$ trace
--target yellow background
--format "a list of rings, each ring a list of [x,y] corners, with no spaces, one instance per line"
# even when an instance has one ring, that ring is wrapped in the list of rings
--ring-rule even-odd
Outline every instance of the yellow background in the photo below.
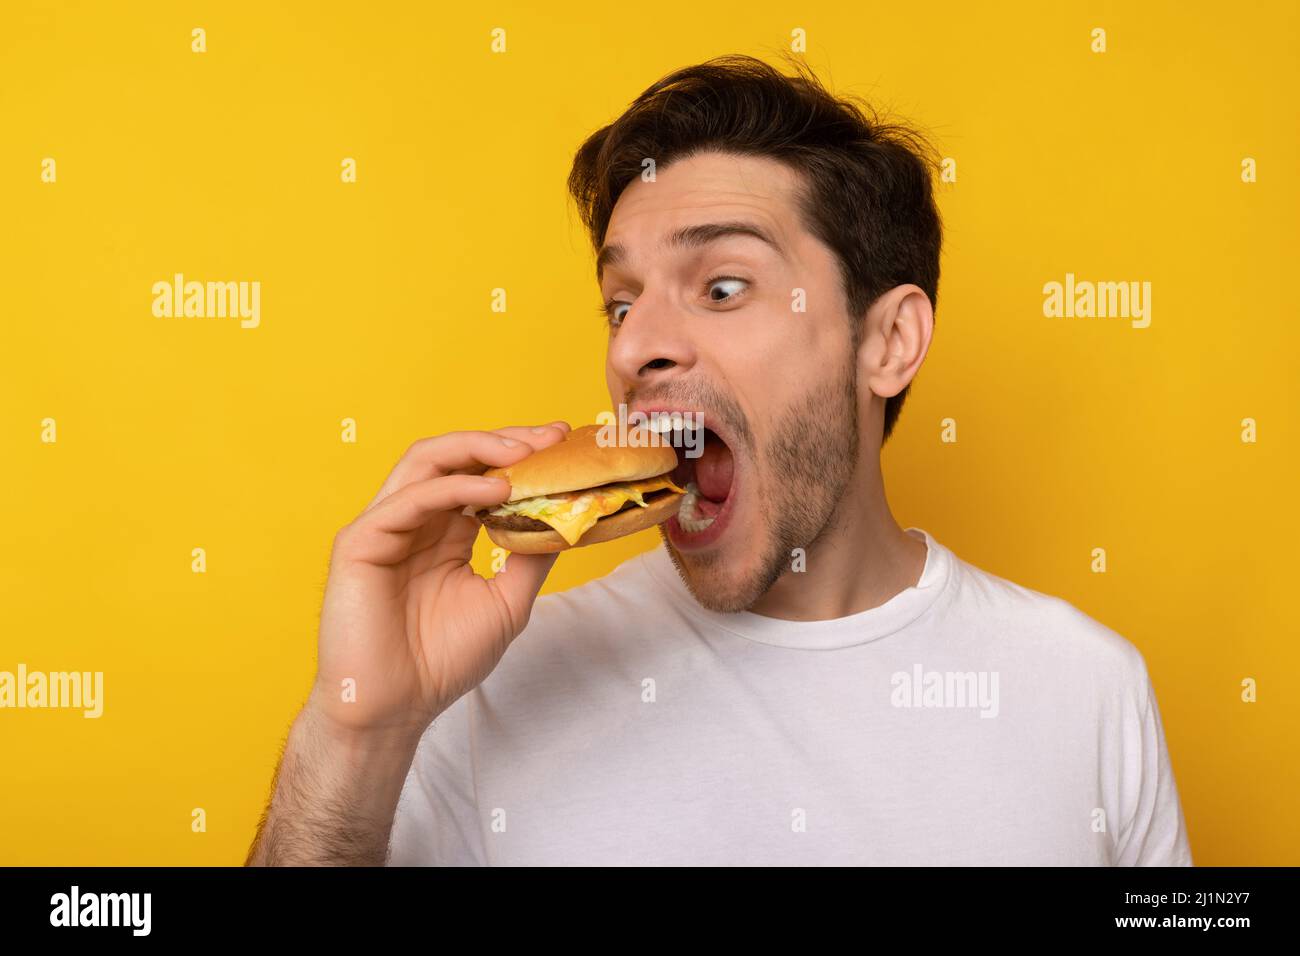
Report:
[[[106,712],[97,722],[70,711],[0,710],[0,864],[241,863],[266,797],[281,740],[312,679],[316,620],[332,534],[364,505],[412,439],[456,428],[592,418],[608,405],[592,258],[563,184],[578,143],[666,71],[725,52],[771,56],[805,28],[809,61],[837,91],[861,93],[930,129],[959,174],[940,196],[947,239],[934,345],[885,456],[887,486],[900,523],[924,527],[972,564],[1072,602],[1139,646],[1153,674],[1197,864],[1300,864],[1294,795],[1300,789],[1295,588],[1298,317],[1293,285],[1297,221],[1297,5],[1286,3],[793,4],[533,4],[5,3],[0,27],[0,266],[5,303],[1,355],[0,669],[104,670]],[[262,326],[245,331],[233,320],[153,318],[151,284],[180,270],[190,279],[262,282]],[[1043,283],[1079,279],[1151,281],[1153,323],[1042,317]],[[547,589],[565,588],[603,573],[659,539],[647,534],[562,557]],[[1107,548],[1109,573],[1090,572],[1092,548]],[[340,161],[357,158],[358,183],[340,183]],[[491,28],[507,29],[507,53],[490,53]],[[1240,441],[1242,418],[1258,420],[1258,444]],[[938,441],[944,417],[958,421],[957,444]],[[508,313],[489,310],[494,287],[508,289]],[[1240,702],[1241,680],[1258,680],[1258,703]],[[40,182],[42,158],[56,158],[58,183]],[[57,419],[57,444],[39,441],[43,418]],[[206,548],[208,573],[191,573],[192,548]],[[207,53],[191,52],[191,28],[207,29]],[[339,440],[344,417],[357,419],[358,443]],[[1258,183],[1240,181],[1245,156],[1258,160]],[[1096,26],[1107,29],[1107,53],[1089,51]],[[207,832],[190,831],[194,807],[207,811]]]

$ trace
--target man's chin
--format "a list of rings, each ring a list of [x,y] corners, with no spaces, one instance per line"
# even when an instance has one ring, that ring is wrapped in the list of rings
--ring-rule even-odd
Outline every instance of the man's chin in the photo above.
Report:
[[[682,552],[675,548],[661,526],[661,536],[680,577],[696,601],[707,610],[720,613],[734,613],[747,610],[759,600],[770,585],[764,585],[762,569],[752,565],[754,551],[750,551],[750,561],[744,567],[721,548],[717,548],[702,552]]]

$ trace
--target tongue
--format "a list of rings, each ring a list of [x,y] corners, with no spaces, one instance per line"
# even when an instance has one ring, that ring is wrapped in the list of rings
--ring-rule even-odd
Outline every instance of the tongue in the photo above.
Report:
[[[729,448],[714,435],[709,434],[702,450],[702,454],[695,464],[695,480],[701,496],[713,502],[721,502],[726,499],[732,483],[733,473],[733,459]]]

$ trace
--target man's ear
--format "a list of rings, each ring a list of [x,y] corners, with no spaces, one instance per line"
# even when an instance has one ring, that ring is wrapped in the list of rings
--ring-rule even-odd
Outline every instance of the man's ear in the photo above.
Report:
[[[934,320],[932,304],[926,293],[916,285],[908,284],[896,287],[881,295],[869,308],[864,321],[865,325],[857,356],[860,375],[873,394],[886,399],[897,395],[911,382],[926,357],[933,333]]]

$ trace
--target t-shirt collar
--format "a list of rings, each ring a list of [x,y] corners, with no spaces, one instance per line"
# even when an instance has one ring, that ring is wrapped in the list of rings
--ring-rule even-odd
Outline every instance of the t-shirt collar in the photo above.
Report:
[[[792,621],[770,617],[751,612],[723,613],[707,610],[697,603],[681,579],[664,544],[645,554],[641,558],[660,584],[669,590],[673,603],[687,615],[751,641],[781,647],[810,650],[836,649],[870,642],[894,633],[912,623],[934,604],[947,585],[953,573],[953,555],[924,529],[910,527],[905,530],[927,544],[927,558],[918,582],[904,589],[880,606],[840,618],[818,621]]]

